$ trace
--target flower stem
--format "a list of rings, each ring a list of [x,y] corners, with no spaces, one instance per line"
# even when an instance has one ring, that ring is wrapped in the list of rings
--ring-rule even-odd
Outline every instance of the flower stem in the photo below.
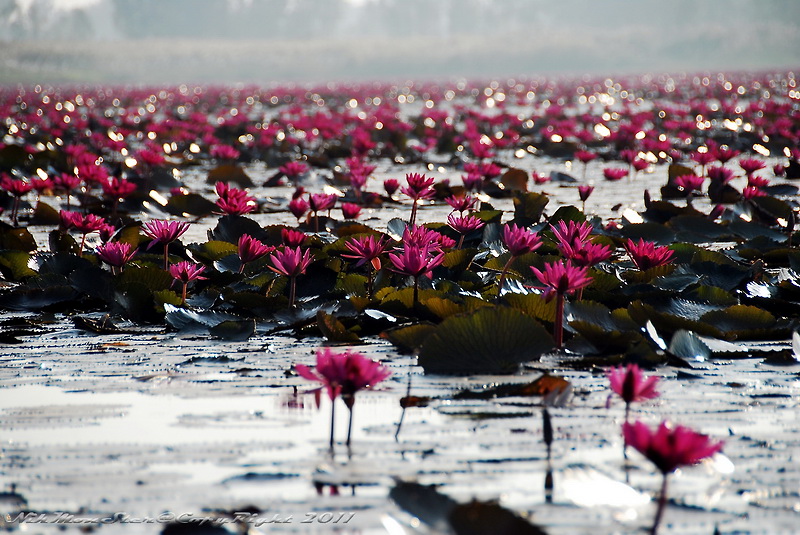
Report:
[[[561,293],[557,293],[556,300],[556,311],[554,323],[554,335],[556,348],[561,351],[563,344],[563,332],[564,300],[564,295]]]
[[[351,445],[351,439],[353,424],[353,409],[354,407],[349,405],[349,416],[348,431],[347,435],[346,444],[347,448],[349,449]]]
[[[419,281],[419,277],[415,276],[414,279],[413,304],[413,308],[416,309],[418,304]]]
[[[186,304],[187,292],[188,282],[183,282],[182,289],[182,297],[181,306],[185,305]]]
[[[290,277],[290,283],[289,304],[290,308],[294,307],[295,303],[296,291],[296,278],[297,277],[294,276]]]
[[[511,264],[516,257],[512,254],[506,263],[503,268],[498,282],[498,297],[499,297],[503,287],[507,272]]]
[[[663,516],[664,511],[666,507],[667,501],[668,473],[663,475],[662,485],[659,498],[658,505],[653,525],[650,531],[650,535],[657,535],[658,529]]]
[[[461,249],[462,246],[465,238],[465,234],[461,234],[459,241],[457,245],[456,249]]]
[[[331,407],[330,434],[329,447],[331,455],[333,455],[334,447],[334,439],[335,417],[335,400],[331,400]]]
[[[409,227],[413,227],[415,223],[416,214],[417,210],[417,201],[415,198],[413,201],[412,209],[409,222]]]
[[[164,269],[165,271],[169,271],[169,244],[167,241],[164,246]]]

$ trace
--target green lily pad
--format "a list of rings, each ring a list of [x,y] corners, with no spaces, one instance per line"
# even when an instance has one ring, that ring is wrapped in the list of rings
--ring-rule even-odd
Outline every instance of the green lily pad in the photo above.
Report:
[[[356,343],[360,342],[359,336],[355,333],[347,329],[334,315],[326,313],[322,310],[318,310],[316,316],[317,326],[326,338],[332,342],[351,343]]]
[[[419,353],[419,363],[427,373],[456,374],[503,374],[516,372],[521,363],[538,359],[541,355],[555,347],[551,336],[538,321],[514,309],[507,307],[487,307],[465,315],[452,316],[444,320],[424,342]]]
[[[523,226],[527,227],[538,223],[546,207],[549,202],[549,198],[545,194],[532,192],[528,193],[522,193],[516,192],[513,201],[515,210],[514,217],[514,223],[519,226]]]
[[[29,267],[31,256],[29,253],[17,250],[0,251],[0,270],[7,280],[19,281],[27,277],[37,276],[37,272]]]
[[[400,351],[408,353],[416,353],[427,338],[435,331],[436,327],[434,324],[426,322],[398,327],[386,330],[380,336],[388,340],[397,347]]]

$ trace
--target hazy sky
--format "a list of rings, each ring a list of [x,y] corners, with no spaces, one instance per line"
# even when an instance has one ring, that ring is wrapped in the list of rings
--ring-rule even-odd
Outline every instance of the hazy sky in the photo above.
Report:
[[[325,81],[333,79],[363,79],[509,76],[529,74],[768,69],[800,68],[800,0],[233,0],[68,0],[0,0],[0,82],[168,82]]]

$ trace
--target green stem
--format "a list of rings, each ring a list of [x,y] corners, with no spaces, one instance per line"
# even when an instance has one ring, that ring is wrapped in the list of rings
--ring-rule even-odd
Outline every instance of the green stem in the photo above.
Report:
[[[500,295],[503,287],[507,272],[511,264],[515,258],[512,254],[504,266],[501,273],[498,284],[498,298]]]
[[[556,300],[556,310],[554,328],[554,336],[557,350],[561,350],[563,346],[563,332],[564,300],[564,295],[560,293],[557,293]]]
[[[335,418],[335,400],[331,400],[331,407],[330,434],[329,447],[331,455],[333,455],[334,449],[334,440]]]
[[[650,531],[650,535],[657,535],[658,529],[662,519],[667,502],[668,473],[663,475],[662,485],[659,498],[658,505],[653,525]]]
[[[352,405],[348,405],[349,411],[349,419],[347,436],[346,443],[347,448],[349,449],[351,445],[351,439],[353,424],[353,412],[354,404]]]

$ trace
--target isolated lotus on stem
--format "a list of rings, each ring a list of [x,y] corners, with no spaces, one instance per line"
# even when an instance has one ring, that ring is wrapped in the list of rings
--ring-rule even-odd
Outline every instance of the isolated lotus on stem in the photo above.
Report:
[[[197,280],[206,280],[206,278],[201,275],[205,270],[205,266],[187,261],[182,261],[170,266],[169,267],[169,272],[175,280],[182,284],[181,301],[181,305],[186,304],[187,291],[188,283]]]
[[[112,275],[122,271],[123,266],[131,260],[136,255],[137,251],[131,244],[124,242],[108,242],[97,247],[95,252],[100,259],[111,267]]]
[[[328,348],[322,348],[317,352],[316,367],[312,369],[305,365],[299,364],[293,366],[300,376],[309,380],[322,383],[321,387],[316,390],[317,400],[319,404],[319,392],[324,388],[332,402],[331,409],[331,421],[330,448],[333,452],[334,442],[335,407],[333,403],[339,395],[349,410],[349,423],[346,444],[350,448],[353,422],[353,411],[356,393],[362,390],[371,389],[391,375],[390,371],[379,363],[367,358],[360,353],[348,351],[341,353],[335,353]]]
[[[409,221],[409,226],[414,227],[418,204],[419,200],[430,199],[435,195],[435,190],[433,189],[434,177],[427,177],[423,174],[415,173],[410,173],[406,175],[407,186],[401,187],[401,192],[411,198],[413,202],[412,206],[412,210]]]
[[[185,222],[158,220],[152,220],[142,225],[142,231],[147,237],[151,238],[151,242],[147,245],[148,250],[159,243],[164,243],[164,269],[169,270],[169,244],[175,241],[189,229],[189,223]]]
[[[637,268],[642,271],[668,264],[672,262],[674,255],[674,251],[665,246],[656,246],[654,242],[645,241],[641,238],[638,243],[628,239],[624,246],[629,256]]]
[[[296,289],[296,277],[304,273],[313,260],[311,253],[308,249],[304,252],[299,247],[293,248],[289,247],[285,247],[281,250],[277,250],[269,257],[274,266],[269,266],[270,270],[290,278],[289,306],[293,307],[295,303]]]
[[[541,271],[534,267],[530,267],[534,274],[544,286],[543,294],[547,302],[556,297],[556,310],[554,328],[554,337],[557,349],[561,349],[563,345],[563,324],[565,296],[590,285],[593,279],[589,276],[587,267],[577,267],[566,261],[558,261],[545,264],[544,269]]]
[[[243,234],[238,240],[237,249],[237,253],[239,257],[241,265],[238,273],[243,273],[246,265],[247,264],[263,257],[274,250],[275,248],[264,244],[260,241],[247,234]]]
[[[623,426],[623,433],[626,443],[638,451],[648,459],[656,466],[663,476],[657,511],[650,534],[656,535],[667,503],[667,495],[668,475],[680,467],[692,465],[719,452],[723,446],[722,442],[713,442],[708,436],[697,433],[689,428],[682,426],[671,427],[667,422],[662,422],[654,432],[645,424],[638,421],[632,424],[625,422]]]

